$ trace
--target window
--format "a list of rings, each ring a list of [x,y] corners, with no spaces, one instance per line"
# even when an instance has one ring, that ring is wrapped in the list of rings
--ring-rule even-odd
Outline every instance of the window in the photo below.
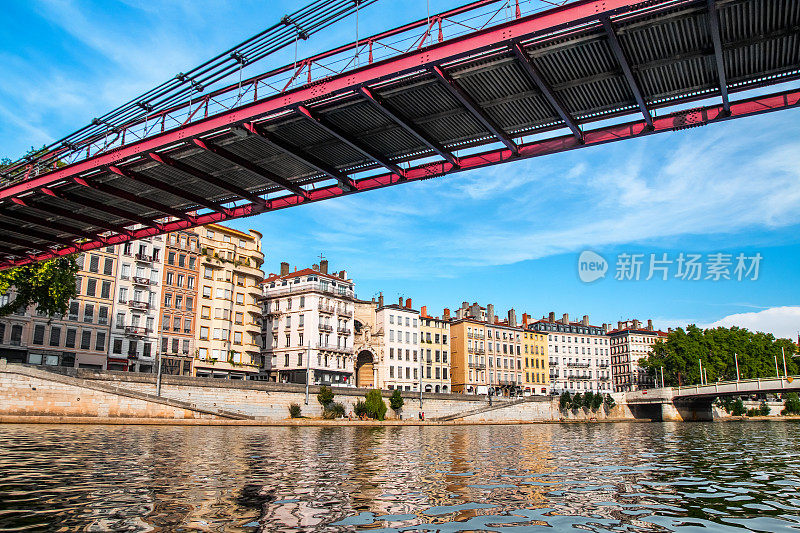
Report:
[[[100,298],[107,299],[111,298],[110,297],[111,285],[111,281],[103,281],[101,287],[101,291]]]
[[[190,257],[189,260],[189,269],[193,270],[195,269],[196,259],[195,257]],[[192,244],[194,244],[194,241],[192,241]]]
[[[187,289],[192,290],[194,289],[195,278],[192,276],[188,276],[187,279]]]
[[[205,268],[204,266],[204,278],[207,279],[212,279],[213,277],[213,269],[210,267],[206,266]]]
[[[181,295],[176,295],[175,298],[175,308],[179,310],[182,309],[183,303],[183,296]]]
[[[242,293],[236,293],[236,304],[244,304],[244,294]]]
[[[50,340],[49,342],[50,346],[59,346],[61,333],[61,328],[57,326],[52,326],[50,332]]]
[[[177,316],[173,317],[173,331],[178,332],[180,332],[181,328],[181,318]]]
[[[81,294],[82,282],[82,277],[80,276],[76,276],[76,281],[75,279],[76,285],[76,292],[77,294]]]
[[[121,330],[124,326],[125,318],[125,313],[118,313],[116,317],[116,328]]]
[[[235,318],[234,320],[235,324],[239,325],[243,324],[243,313],[241,312],[236,312],[235,314]]]
[[[94,319],[94,304],[90,304],[86,303],[84,309],[84,316],[83,321],[86,323],[91,323]]]
[[[185,309],[188,311],[193,311],[194,309],[193,301],[193,297],[187,295],[186,300],[186,304]]]
[[[112,275],[113,273],[113,259],[111,258],[105,258],[104,263],[103,274],[106,275]]]
[[[34,330],[32,344],[39,345],[44,345],[45,326],[40,324],[34,325]]]
[[[208,306],[202,306],[201,309],[201,318],[208,319],[210,318],[210,307]]]
[[[97,280],[93,278],[87,278],[86,291],[86,295],[91,297],[95,297],[96,293]]]
[[[121,354],[122,352],[122,339],[114,339],[113,343],[112,352],[115,354]]]
[[[82,331],[80,348],[83,350],[87,350],[91,349],[91,329]]]
[[[95,344],[95,350],[100,351],[105,351],[105,347],[106,333],[99,330],[96,335]]]
[[[182,274],[178,274],[176,277],[176,286],[180,288],[183,287],[184,281],[185,276]]]
[[[166,314],[165,313],[162,317],[162,330],[164,331],[168,331],[169,329],[170,319],[170,315]]]
[[[89,271],[93,273],[98,273],[99,271],[99,256],[95,255],[90,255],[89,267]]]
[[[68,348],[75,348],[76,336],[77,330],[73,328],[69,328],[66,332],[65,345]]]
[[[172,306],[172,294],[171,294],[167,293],[169,294],[165,294],[164,302],[164,306],[168,308]]]
[[[108,320],[109,308],[106,306],[100,306],[98,310],[98,323],[101,325],[108,325]]]
[[[167,272],[166,277],[166,285],[170,285],[169,286],[173,285],[173,272]]]
[[[75,301],[71,301],[69,307],[69,319],[74,321],[78,320],[79,306],[79,302]]]
[[[234,336],[233,343],[238,345],[242,344],[242,333],[240,332],[234,332]]]
[[[207,286],[204,286],[203,289],[202,296],[205,298],[211,298],[212,290],[211,292],[211,287]]]
[[[191,323],[192,323],[190,318],[186,318],[185,320],[184,318],[184,330],[183,328],[184,333],[191,333]]]
[[[201,326],[200,329],[200,339],[203,340],[208,340],[209,336],[209,328],[205,326]]]
[[[121,287],[119,293],[119,302],[122,303],[126,303],[127,299],[128,290],[124,287]]]

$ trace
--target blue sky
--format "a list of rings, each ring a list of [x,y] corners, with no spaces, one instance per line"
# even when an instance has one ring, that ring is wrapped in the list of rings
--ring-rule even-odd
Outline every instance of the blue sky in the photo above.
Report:
[[[538,317],[550,311],[578,316],[589,313],[592,323],[653,318],[657,326],[735,324],[795,337],[800,329],[800,109],[564,153],[338,199],[233,222],[240,229],[254,228],[264,233],[265,270],[276,271],[281,260],[306,267],[324,253],[334,269],[346,268],[357,284],[358,296],[368,299],[382,290],[387,298],[408,297],[437,314],[464,301],[490,303],[502,311],[511,307]],[[250,0],[230,1],[113,2],[12,0],[3,4],[8,24],[0,26],[0,156],[15,158],[31,146],[50,142],[126,100],[259,31],[300,6],[299,2]],[[762,255],[758,281],[614,280],[615,268],[619,253],[666,254],[673,259],[680,253]],[[360,14],[359,30],[361,37],[425,15],[426,0],[384,1]],[[301,57],[356,38],[353,20],[326,31],[299,46]],[[579,252],[593,249],[609,262],[608,276],[589,285],[580,281],[576,270]],[[431,13],[458,5],[457,1],[430,0]],[[281,64],[294,58],[293,49],[274,60]]]

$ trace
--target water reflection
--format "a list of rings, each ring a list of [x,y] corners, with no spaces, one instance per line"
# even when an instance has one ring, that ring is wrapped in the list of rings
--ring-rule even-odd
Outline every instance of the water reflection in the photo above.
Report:
[[[262,428],[71,426],[0,426],[0,530],[177,531],[477,531],[674,531],[682,533],[718,531],[800,531],[800,505],[796,426],[792,421],[706,424],[611,424],[500,426],[341,428]]]

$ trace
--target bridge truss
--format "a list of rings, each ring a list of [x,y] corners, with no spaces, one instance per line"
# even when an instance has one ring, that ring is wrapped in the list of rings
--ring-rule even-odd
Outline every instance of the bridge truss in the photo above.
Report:
[[[377,60],[371,55],[362,63],[301,84],[302,69],[317,65],[320,55],[295,66],[290,83],[266,96],[258,96],[259,77],[247,81],[254,90],[234,105],[208,114],[208,104],[166,111],[160,125],[129,142],[94,150],[60,152],[59,160],[67,166],[31,164],[0,190],[0,269],[154,235],[516,160],[795,107],[800,103],[800,90],[793,89],[755,97],[733,98],[735,94],[797,80],[800,75],[800,3],[794,0],[581,0],[529,15],[516,10],[506,22],[474,28],[450,39],[437,36],[436,26],[455,15],[443,14],[414,23],[426,30],[411,49]],[[385,35],[367,38],[356,47],[374,47]],[[493,3],[480,1],[456,11],[460,14]],[[189,118],[174,120],[182,112]]]

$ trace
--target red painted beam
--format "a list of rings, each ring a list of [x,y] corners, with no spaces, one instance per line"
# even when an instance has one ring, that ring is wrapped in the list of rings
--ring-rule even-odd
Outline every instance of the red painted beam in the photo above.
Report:
[[[129,202],[160,211],[166,215],[185,220],[191,223],[194,223],[194,217],[182,211],[152,200],[145,198],[133,193],[113,186],[108,184],[95,181],[90,179],[78,178],[74,178],[73,181],[78,184],[93,189],[111,196],[123,199]]]
[[[530,39],[538,35],[579,25],[596,22],[601,15],[609,16],[627,13],[640,9],[655,9],[667,6],[697,4],[699,0],[664,0],[656,4],[645,5],[639,0],[583,0],[474,32],[396,57],[373,63],[354,70],[259,101],[126,146],[59,169],[28,180],[10,185],[0,190],[0,200],[76,175],[101,167],[115,164],[133,156],[141,156],[165,146],[202,136],[210,132],[251,121],[281,111],[290,110],[320,97],[352,92],[362,85],[373,86],[382,81],[458,59],[486,50],[502,48],[502,43]]]
[[[85,198],[81,195],[55,188],[52,189],[44,187],[40,190],[47,195],[59,198],[72,203],[114,216],[122,217],[127,219],[133,223],[138,223],[145,226],[160,227],[159,223],[140,215],[115,206],[111,206]]]
[[[362,179],[354,182],[359,192],[367,191],[407,182],[432,178],[464,170],[481,168],[514,160],[537,157],[584,147],[683,129],[690,127],[771,112],[800,106],[800,89],[733,102],[729,114],[720,104],[683,112],[678,112],[653,119],[652,129],[644,120],[599,128],[584,133],[584,143],[571,135],[520,145],[519,156],[514,156],[508,148],[467,156],[460,158],[460,167],[455,167],[448,162],[428,163],[406,170],[406,180],[401,180],[394,172]],[[97,248],[191,227],[186,221],[176,221],[164,224],[163,233],[151,228],[132,231],[130,236],[113,235],[104,242],[96,241],[13,261],[0,262],[0,269],[3,269]],[[214,213],[197,216],[197,225],[204,225],[290,207],[304,203],[302,198],[297,196],[286,196],[267,202],[266,206],[248,204],[230,209],[228,213]],[[337,197],[345,194],[337,185],[309,191],[310,201],[314,202]]]
[[[13,202],[19,205],[44,212],[48,215],[55,215],[67,219],[87,224],[123,235],[129,236],[133,233],[125,227],[110,223],[100,219],[57,206],[43,204],[32,198],[24,198],[26,199],[12,198]]]
[[[6,211],[0,210],[0,215],[19,221],[32,224],[52,230],[72,235],[76,237],[92,240],[102,238],[97,234],[81,230],[72,226],[58,222],[48,220],[42,217],[24,213],[19,210],[11,211]]]

